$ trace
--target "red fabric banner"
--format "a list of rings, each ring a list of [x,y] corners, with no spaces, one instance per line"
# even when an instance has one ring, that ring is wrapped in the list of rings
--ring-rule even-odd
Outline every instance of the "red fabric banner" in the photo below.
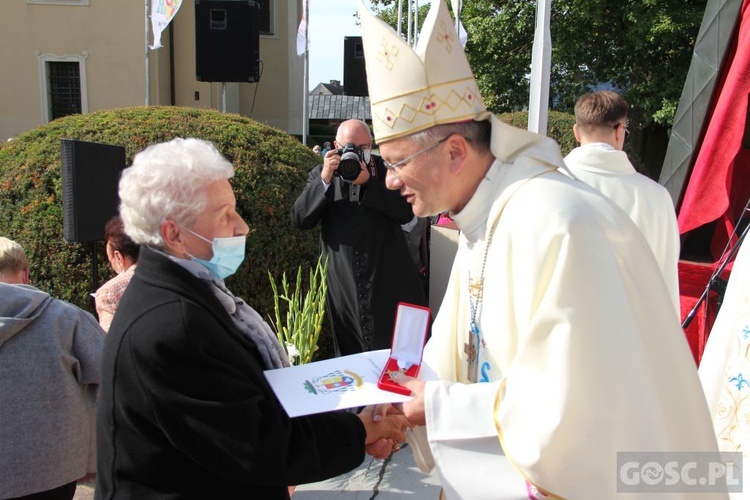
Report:
[[[715,269],[715,265],[684,261],[680,261],[678,267],[679,272],[680,292],[681,321],[685,320],[704,292]],[[719,306],[718,302],[719,296],[715,291],[711,291],[704,302],[700,304],[691,323],[683,330],[697,366],[700,362],[705,346],[718,312]],[[726,268],[719,278],[728,280],[730,272]]]
[[[713,111],[688,182],[684,197],[678,215],[679,233],[684,234],[709,222],[718,221],[711,248],[714,259],[719,257],[734,229],[735,224],[750,195],[750,151],[741,147],[748,110],[748,95],[750,91],[750,0],[744,0],[740,13],[738,28],[730,43],[714,94]]]

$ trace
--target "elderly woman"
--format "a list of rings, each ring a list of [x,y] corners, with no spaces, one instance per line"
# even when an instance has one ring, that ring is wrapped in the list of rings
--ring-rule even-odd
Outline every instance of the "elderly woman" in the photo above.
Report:
[[[146,498],[289,499],[287,486],[320,480],[352,470],[363,461],[366,445],[382,451],[403,438],[403,417],[393,415],[375,424],[370,415],[337,412],[289,419],[265,379],[262,370],[288,366],[288,359],[272,331],[257,312],[227,289],[223,279],[235,272],[243,260],[248,226],[236,210],[236,201],[228,179],[233,175],[233,168],[210,143],[195,139],[177,139],[149,147],[135,156],[132,166],[123,172],[119,188],[125,232],[142,247],[137,269],[121,301],[106,341],[98,413],[98,449],[97,498]]]
[[[117,275],[108,281],[97,290],[95,296],[95,303],[100,325],[104,330],[108,331],[120,300],[134,273],[138,259],[140,247],[131,240],[124,231],[124,225],[119,215],[112,218],[106,223],[104,235],[106,253],[111,267]]]

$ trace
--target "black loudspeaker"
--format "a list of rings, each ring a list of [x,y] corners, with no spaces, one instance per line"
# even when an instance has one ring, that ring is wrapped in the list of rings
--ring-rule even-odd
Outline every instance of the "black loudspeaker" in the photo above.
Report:
[[[344,37],[344,65],[343,69],[344,81],[344,91],[346,95],[355,96],[369,96],[366,75],[365,59],[361,36]]]
[[[258,2],[249,0],[195,0],[196,52],[196,80],[206,82],[257,82],[259,78],[259,27],[260,11]]]
[[[112,217],[118,214],[119,199],[118,186],[120,175],[125,166],[125,147],[67,139],[61,140],[63,212],[63,237],[67,243],[79,243],[104,239],[104,224]]]

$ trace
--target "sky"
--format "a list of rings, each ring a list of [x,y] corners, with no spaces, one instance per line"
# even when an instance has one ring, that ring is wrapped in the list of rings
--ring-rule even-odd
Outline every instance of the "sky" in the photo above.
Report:
[[[356,15],[358,8],[358,0],[310,0],[309,29],[310,50],[309,58],[309,91],[320,83],[327,83],[331,80],[339,80],[343,85],[343,64],[344,36],[361,36],[361,27],[356,25]]]

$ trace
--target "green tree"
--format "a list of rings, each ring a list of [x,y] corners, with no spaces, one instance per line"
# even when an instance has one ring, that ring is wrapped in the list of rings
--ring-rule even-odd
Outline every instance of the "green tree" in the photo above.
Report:
[[[553,0],[550,26],[553,50],[552,59],[550,104],[553,109],[570,111],[579,95],[600,85],[611,85],[621,90],[627,99],[643,111],[643,124],[654,122],[669,126],[682,90],[696,36],[707,0],[657,0],[614,2],[602,0]],[[507,112],[525,108],[528,103],[530,70],[537,2],[530,0],[464,0],[462,20],[468,34],[466,53],[488,107],[495,112]],[[373,0],[380,16],[393,27],[396,23],[396,0]],[[428,7],[420,8],[420,20],[424,20]]]
[[[550,109],[571,112],[576,99],[583,93],[604,86],[611,86],[621,92],[631,105],[632,154],[636,163],[651,176],[658,174],[666,144],[666,137],[683,88],[696,37],[707,0],[627,0],[620,2],[605,0],[552,0],[550,26],[552,45]],[[468,34],[466,52],[486,104],[490,110],[498,113],[525,109],[528,105],[530,67],[536,17],[536,0],[465,0],[461,18]],[[395,26],[397,2],[393,0],[372,0],[383,19]],[[425,19],[426,6],[420,10],[420,20]]]

